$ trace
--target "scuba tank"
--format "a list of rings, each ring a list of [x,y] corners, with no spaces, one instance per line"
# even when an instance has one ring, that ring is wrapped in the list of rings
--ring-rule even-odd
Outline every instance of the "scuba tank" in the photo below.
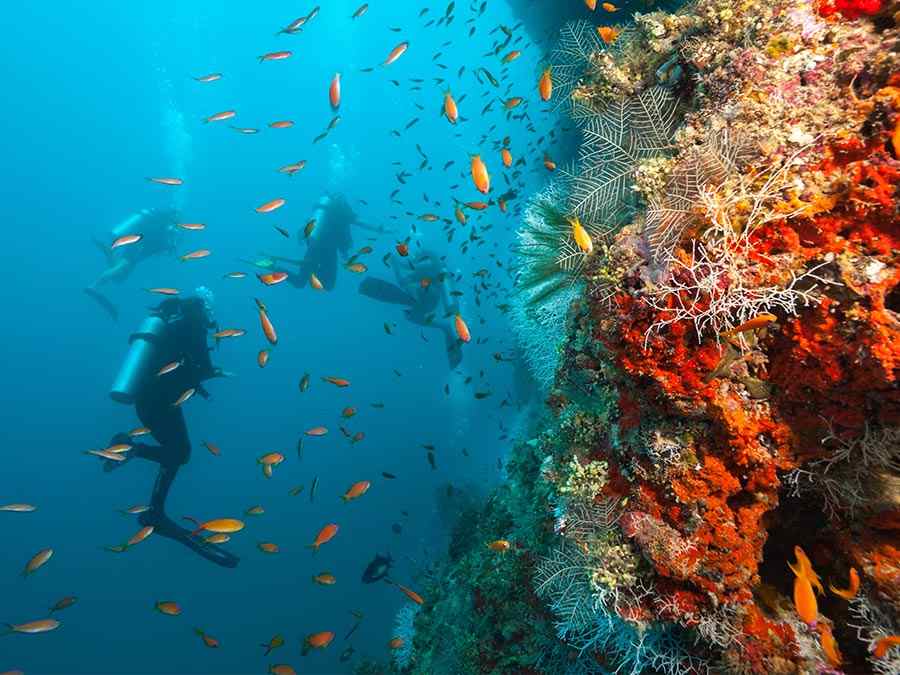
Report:
[[[113,400],[125,404],[133,404],[141,386],[146,379],[149,370],[158,360],[159,342],[167,327],[167,322],[158,316],[150,316],[145,318],[138,330],[130,336],[130,347],[111,388],[110,395]]]
[[[315,228],[308,239],[315,240],[320,238],[321,234],[327,226],[325,221],[328,217],[328,212],[332,201],[330,195],[322,195],[318,201],[312,214],[312,218],[315,222]]]

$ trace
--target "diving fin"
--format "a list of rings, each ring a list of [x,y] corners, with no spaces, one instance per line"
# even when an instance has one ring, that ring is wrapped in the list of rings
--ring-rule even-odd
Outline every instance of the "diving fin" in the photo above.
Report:
[[[84,291],[87,295],[95,300],[111,317],[114,321],[118,321],[119,312],[113,303],[99,292],[91,288],[85,288]]]
[[[368,277],[361,282],[359,289],[360,294],[381,302],[412,307],[416,304],[416,300],[399,286],[383,280],[372,277]]]
[[[446,325],[444,328],[445,342],[448,360],[448,364],[451,370],[457,368],[460,364],[462,360],[462,353],[461,344],[454,333]]]

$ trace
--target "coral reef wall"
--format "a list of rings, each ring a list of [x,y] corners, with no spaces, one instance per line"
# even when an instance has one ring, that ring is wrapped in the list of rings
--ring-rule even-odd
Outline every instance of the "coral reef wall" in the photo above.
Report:
[[[650,12],[599,31],[588,21],[567,25],[552,58],[556,101],[582,127],[583,141],[578,162],[551,191],[535,198],[524,235],[539,243],[523,259],[525,274],[567,290],[568,313],[544,433],[516,447],[509,461],[509,479],[483,509],[461,520],[449,558],[435,574],[428,603],[416,617],[411,673],[900,673],[900,159],[900,4],[883,0],[698,0],[676,13]],[[560,319],[559,294],[532,293],[530,302],[546,317]]]

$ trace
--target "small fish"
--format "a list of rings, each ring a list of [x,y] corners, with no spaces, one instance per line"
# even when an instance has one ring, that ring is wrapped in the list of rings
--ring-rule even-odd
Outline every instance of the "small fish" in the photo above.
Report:
[[[206,225],[202,223],[180,223],[176,226],[182,229],[190,231],[201,231],[205,229]]]
[[[248,275],[244,272],[236,271],[225,274],[225,278],[242,279]]]
[[[322,572],[312,577],[312,581],[320,585],[334,585],[336,582],[336,578],[331,573],[327,572]]]
[[[173,361],[161,367],[157,373],[157,376],[161,376],[172,372],[182,365],[183,361],[178,359],[177,361]]]
[[[269,123],[268,127],[275,129],[283,129],[290,128],[294,126],[294,122],[291,120],[278,120]]]
[[[146,505],[135,505],[121,512],[127,515],[137,515],[144,512],[148,511],[150,507]]]
[[[327,435],[328,431],[327,427],[321,426],[317,426],[306,430],[304,433],[308,436],[312,436],[317,437]]]
[[[364,495],[369,489],[371,485],[370,481],[364,481],[359,481],[350,486],[341,498],[345,503],[356,499]]]
[[[396,650],[402,648],[405,643],[404,639],[401,637],[394,637],[389,641],[388,645],[389,649]]]
[[[369,7],[368,3],[364,3],[359,7],[355,10],[351,17],[353,19],[361,18],[367,11]]]
[[[400,584],[395,584],[408,598],[417,604],[422,605],[424,604],[424,600],[419,594],[412,590]]]
[[[316,491],[319,481],[318,475],[311,481],[310,496],[310,503],[313,503]]]
[[[357,411],[356,407],[346,407],[341,411],[341,416],[348,419],[356,415]]]
[[[260,368],[264,368],[267,364],[269,360],[270,356],[270,350],[266,349],[263,349],[258,352],[257,359],[257,363]]]
[[[331,523],[324,526],[317,535],[314,541],[309,547],[313,549],[315,552],[319,550],[320,546],[332,540],[339,530],[339,525]]]
[[[300,485],[293,488],[289,491],[289,495],[292,496],[298,496],[305,489],[305,485]]]
[[[170,287],[155,287],[151,288],[147,288],[146,291],[152,293],[161,295],[172,296],[178,295],[180,293],[179,289]]]
[[[552,66],[548,65],[543,71],[538,84],[538,89],[541,99],[546,102],[551,99],[553,91]]]
[[[286,202],[286,200],[282,198],[275,198],[255,208],[256,213],[269,213],[274,211],[282,207]]]
[[[21,624],[6,624],[10,632],[29,634],[39,634],[55,630],[61,625],[59,621],[48,618],[29,622]]]
[[[503,539],[498,539],[487,544],[488,548],[493,551],[502,553],[508,551],[510,547],[510,541]]]
[[[258,311],[261,327],[266,338],[272,345],[276,345],[278,341],[278,337],[273,324],[268,316],[266,307],[259,299],[255,299],[258,309]]]
[[[736,335],[743,332],[763,328],[778,320],[775,315],[768,313],[762,313],[740,324],[734,328],[720,333],[720,336],[724,337]]]
[[[193,537],[204,531],[231,534],[239,531],[244,528],[244,523],[238,519],[226,518],[215,519],[201,523],[195,519],[190,517],[184,518],[195,523],[196,529],[191,533]]]
[[[304,641],[301,653],[305,656],[311,649],[323,649],[328,647],[333,640],[335,635],[333,631],[320,631],[322,632],[313,633],[307,636]]]
[[[23,513],[28,512],[32,512],[36,510],[36,507],[30,504],[24,503],[11,503],[0,506],[0,511],[15,512]]]
[[[178,603],[174,601],[157,601],[155,604],[155,609],[161,613],[170,616],[177,616],[182,613],[182,609]]]
[[[220,645],[219,641],[215,638],[209,635],[201,629],[195,627],[194,630],[195,634],[199,636],[202,640],[205,645],[209,648],[218,648]]]
[[[223,77],[222,73],[216,72],[201,76],[193,77],[195,81],[203,83],[207,83],[217,81]]]
[[[384,62],[381,66],[387,66],[392,64],[406,52],[410,43],[405,41],[400,43],[393,48]]]
[[[845,589],[839,589],[829,584],[829,588],[833,594],[837,595],[850,602],[858,593],[860,585],[860,581],[858,573],[855,568],[850,568],[849,573],[849,586]]]
[[[175,177],[148,177],[147,180],[151,182],[163,185],[170,186],[178,186],[183,185],[183,179]]]
[[[457,335],[462,342],[467,343],[471,340],[471,336],[467,324],[459,314],[456,314],[454,320],[455,328]]]
[[[333,110],[337,110],[339,108],[341,101],[341,75],[338,71],[333,77],[329,89],[329,98],[330,104]]]
[[[816,628],[820,636],[820,645],[828,661],[832,668],[839,668],[842,663],[842,655],[830,628],[826,623],[818,624]]]
[[[287,664],[275,664],[269,666],[268,675],[296,675],[296,672],[294,668]]]
[[[310,373],[305,373],[301,378],[299,382],[299,388],[302,393],[308,390],[310,385]]]
[[[54,604],[49,610],[51,613],[65,609],[75,604],[78,600],[77,596],[66,596],[61,599]]]
[[[148,538],[152,534],[154,530],[154,526],[146,526],[142,528],[126,542],[126,546],[130,547],[134,546]]]
[[[32,574],[49,561],[54,552],[52,548],[47,548],[41,550],[37,553],[29,560],[24,568],[22,576],[26,577]]]
[[[310,283],[314,290],[320,290],[318,291],[324,290],[324,286],[315,273],[310,273]]]
[[[521,51],[517,50],[512,50],[505,55],[502,59],[502,62],[505,64],[509,63],[517,59],[521,55]]]
[[[366,272],[368,268],[365,264],[358,262],[347,265],[347,269],[352,272],[357,273],[362,273]]]
[[[797,614],[803,622],[812,627],[817,624],[818,612],[817,603],[812,584],[803,561],[804,556],[798,555],[797,567],[789,562],[789,566],[796,576],[794,580],[793,593],[794,604]],[[800,548],[795,547],[795,552]]]
[[[110,248],[113,249],[120,248],[118,247],[129,245],[139,242],[143,239],[143,234],[129,234],[117,238],[113,242]]]
[[[451,124],[456,124],[459,116],[457,104],[449,89],[444,95],[443,110],[444,115]]]
[[[576,215],[568,219],[572,229],[572,236],[577,246],[584,254],[589,255],[593,252],[593,243],[589,234],[582,224],[580,220]]]
[[[330,383],[338,387],[342,388],[350,386],[350,381],[346,379],[330,376],[325,377],[321,377],[323,381]]]
[[[228,338],[240,337],[246,334],[246,332],[244,329],[232,328],[228,328],[218,331],[213,334],[213,338],[217,340]]]
[[[185,254],[180,257],[181,261],[185,261],[205,258],[209,256],[212,252],[208,249],[199,249]]]
[[[208,123],[222,121],[234,118],[236,115],[236,110],[226,110],[219,112],[215,113],[205,118],[203,122]]]
[[[256,505],[246,509],[245,513],[246,515],[255,516],[262,515],[265,513],[265,509],[260,505]]]
[[[284,272],[271,272],[273,273],[257,274],[257,276],[260,282],[268,286],[276,285],[283,282],[288,278],[288,274]]]
[[[612,13],[618,11],[617,7],[611,3],[607,2],[603,2],[601,5],[602,9],[607,12]]]
[[[608,26],[600,26],[596,28],[597,33],[604,43],[608,45],[612,44],[617,39],[619,32],[615,28]]]
[[[485,164],[479,155],[476,154],[471,157],[471,173],[473,182],[478,190],[483,194],[487,194],[490,190],[490,177]]]
[[[177,408],[190,399],[196,392],[196,388],[191,387],[184,391],[172,405]]]
[[[217,544],[215,545],[226,543],[231,539],[229,535],[224,533],[216,533],[204,538],[204,543]]]
[[[261,542],[257,544],[257,545],[260,550],[265,553],[269,554],[273,554],[278,553],[280,549],[276,544],[269,542]]]
[[[273,650],[280,647],[284,645],[285,642],[283,637],[280,635],[276,635],[267,643],[259,645],[267,650],[263,656],[268,656]]]
[[[277,61],[286,59],[292,56],[292,52],[287,50],[282,50],[268,53],[258,57],[260,63],[267,61]]]
[[[256,128],[244,127],[231,126],[230,128],[239,133],[246,135],[253,135],[258,133],[260,131]]]
[[[887,655],[888,651],[900,645],[900,635],[889,635],[876,640],[872,655],[873,653],[874,658],[879,659],[883,658]]]

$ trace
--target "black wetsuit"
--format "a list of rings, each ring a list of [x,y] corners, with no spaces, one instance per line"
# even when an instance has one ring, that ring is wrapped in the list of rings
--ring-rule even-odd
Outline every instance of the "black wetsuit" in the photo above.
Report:
[[[147,427],[159,445],[129,442],[133,446],[129,455],[156,462],[159,467],[148,510],[139,516],[141,524],[154,526],[154,533],[177,540],[211,561],[224,566],[235,567],[239,559],[216,546],[207,544],[199,537],[191,536],[191,531],[175,523],[165,514],[165,503],[178,470],[190,460],[191,445],[182,407],[173,405],[183,393],[191,388],[204,397],[208,396],[201,382],[215,376],[217,372],[212,365],[207,344],[207,332],[215,326],[209,321],[202,299],[193,298],[188,300],[170,299],[165,301],[153,312],[166,321],[166,329],[158,339],[159,362],[154,364],[146,382],[142,383],[135,400],[136,412],[143,426]],[[161,366],[179,359],[183,363],[172,372],[160,376],[156,374]],[[117,436],[116,441],[123,442],[123,438]]]

